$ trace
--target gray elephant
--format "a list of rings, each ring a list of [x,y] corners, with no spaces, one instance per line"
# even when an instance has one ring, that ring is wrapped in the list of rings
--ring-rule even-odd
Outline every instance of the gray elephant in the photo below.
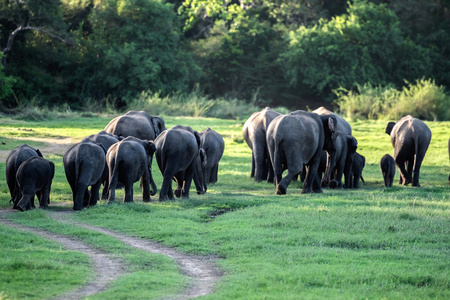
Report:
[[[407,185],[412,182],[412,186],[420,187],[419,180],[421,165],[429,145],[432,137],[431,131],[427,125],[422,121],[409,115],[407,115],[399,120],[397,123],[389,122],[385,132],[390,136],[394,151],[393,157],[400,174],[399,184]]]
[[[331,188],[342,188],[342,177],[344,174],[345,180],[345,188],[349,188],[352,186],[351,181],[351,176],[353,160],[356,152],[357,147],[357,143],[356,139],[352,136],[345,133],[341,131],[336,131],[336,154],[335,165],[330,165],[331,175],[330,181],[328,185]],[[326,185],[326,180],[322,180],[322,186]]]
[[[174,198],[172,187],[172,180],[175,178],[178,184],[181,188],[177,193],[184,198],[189,198],[189,192],[193,177],[194,177],[196,160],[199,154],[199,143],[195,135],[188,131],[180,128],[172,128],[172,129],[164,131],[155,139],[156,150],[155,155],[159,168],[163,176],[163,181],[160,193],[159,200],[161,201]]]
[[[10,192],[11,198],[9,202],[13,202],[13,208],[16,209],[16,205],[21,197],[21,192],[18,188],[16,178],[16,174],[19,167],[24,161],[31,157],[43,157],[42,153],[37,149],[32,148],[26,144],[22,144],[11,151],[6,160],[6,170],[5,168],[6,181]]]
[[[148,115],[145,111],[130,111],[125,114],[117,117],[110,121],[104,130],[108,133],[124,137],[133,136],[143,140],[154,140],[162,131],[166,130],[165,123],[162,117]]]
[[[40,208],[46,209],[50,201],[49,195],[50,195],[52,181],[55,173],[55,167],[54,163],[39,156],[33,156],[24,161],[19,167],[16,174],[17,182],[18,187],[21,193],[21,197],[15,205],[17,209],[24,211],[35,207],[34,202],[34,196],[37,195],[40,204]]]
[[[171,129],[185,130],[191,133],[195,136],[199,150],[198,154],[195,159],[194,164],[194,174],[193,179],[198,195],[206,193],[206,189],[207,189],[206,185],[204,181],[204,174],[203,170],[207,160],[205,149],[201,148],[201,143],[202,143],[200,135],[198,131],[192,129],[190,126],[176,125]],[[185,180],[185,171],[180,171],[175,174],[174,179],[177,183],[177,187],[174,192],[176,197],[180,198],[182,195],[183,184]]]
[[[243,137],[249,147],[252,151],[252,162],[251,177],[254,177],[255,181],[259,182],[263,180],[267,180],[267,182],[273,182],[274,176],[273,168],[270,159],[267,148],[266,135],[267,128],[273,119],[281,114],[267,107],[259,112],[256,112],[251,115],[245,123],[243,127]]]
[[[365,157],[356,152],[355,152],[353,160],[352,168],[350,178],[350,186],[347,187],[350,188],[359,188],[360,184],[360,180],[364,183],[365,183],[362,175],[362,172],[365,166]]]
[[[100,144],[104,147],[106,151],[114,144],[122,139],[124,139],[119,137],[119,136],[108,133],[105,131],[100,131],[99,133],[92,135],[88,136],[87,138],[95,142]],[[107,200],[108,196],[109,173],[109,170],[105,160],[105,168],[103,172],[101,181],[103,184],[103,189],[101,199]]]
[[[149,197],[155,195],[157,190],[152,174],[151,170],[153,155],[156,149],[153,141],[142,140],[135,137],[130,136],[112,145],[108,150],[106,155],[106,159],[109,170],[109,190],[108,203],[113,203],[115,200],[115,193],[118,183],[122,183],[125,187],[124,202],[133,202],[133,184],[141,178],[141,186],[143,190],[143,201],[148,202],[152,199]]]
[[[204,149],[206,156],[206,161],[202,165],[203,176],[204,184],[204,188],[206,192],[207,186],[211,183],[217,182],[218,178],[218,172],[219,162],[223,156],[225,145],[223,138],[219,133],[209,128],[207,128],[199,133],[201,140],[201,148]]]
[[[84,138],[81,142],[70,147],[63,156],[63,161],[66,177],[72,190],[73,198],[73,210],[80,210],[84,207],[92,206],[96,205],[99,198],[99,191],[102,180],[102,175],[106,168],[106,151],[104,147],[88,138]],[[90,191],[87,189],[91,187]]]
[[[312,112],[322,116],[332,115],[336,117],[337,123],[336,132],[341,132],[345,136],[352,136],[352,130],[351,126],[345,119],[331,111],[322,106],[312,111]],[[352,168],[353,156],[349,156],[345,163],[345,169],[346,169],[343,173],[348,175]],[[335,182],[329,182],[327,178],[332,179],[332,177],[324,177],[322,181],[322,186],[327,186],[332,185],[329,187],[335,187],[341,183],[339,180]],[[345,186],[348,187],[348,185],[346,182]],[[335,168],[331,164],[330,167]],[[327,170],[326,173],[331,172]],[[342,178],[339,175],[338,178]]]
[[[391,187],[393,186],[393,182],[395,175],[395,163],[394,159],[391,155],[387,154],[386,154],[381,158],[380,163],[380,167],[384,181],[385,188],[386,187]]]
[[[274,167],[276,188],[276,194],[286,194],[286,190],[294,176],[302,172],[303,165],[306,165],[306,175],[301,193],[322,192],[318,179],[317,172],[320,163],[322,150],[327,151],[330,157],[327,163],[327,169],[329,169],[329,165],[335,158],[336,136],[335,132],[336,124],[336,117],[331,115],[329,116],[322,116],[304,111],[294,111],[287,115],[282,115],[277,117],[272,121],[267,130],[267,142],[271,161]],[[282,179],[282,174],[284,169],[288,170],[287,175]],[[326,172],[324,176],[330,176]]]

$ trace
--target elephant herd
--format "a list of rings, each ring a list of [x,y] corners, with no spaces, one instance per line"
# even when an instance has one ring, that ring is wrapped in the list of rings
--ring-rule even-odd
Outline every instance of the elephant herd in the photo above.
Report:
[[[304,182],[301,193],[322,193],[322,187],[337,188],[358,188],[360,179],[364,182],[362,171],[365,165],[365,158],[357,152],[357,141],[352,135],[352,129],[349,123],[338,115],[322,107],[310,112],[299,110],[283,115],[267,107],[258,112],[253,113],[243,126],[243,137],[252,152],[251,176],[257,182],[265,180],[276,185],[276,194],[285,194],[289,183],[299,177]],[[397,123],[389,122],[385,132],[390,135],[394,151],[393,157],[387,153],[381,158],[380,167],[386,188],[391,187],[393,182],[396,165],[400,174],[400,184],[405,185],[410,184],[419,187],[419,175],[422,162],[431,140],[431,132],[428,126],[420,120],[408,115],[400,119]],[[449,157],[450,155],[450,139],[449,141]],[[346,178],[344,184],[342,178]],[[283,176],[285,169],[287,173]]]
[[[154,155],[163,177],[163,181],[159,196],[160,201],[177,197],[188,198],[191,184],[193,179],[198,194],[206,193],[208,184],[217,182],[218,166],[224,151],[224,140],[220,134],[209,128],[198,133],[188,126],[176,126],[167,130],[163,118],[152,116],[143,111],[130,111],[125,114],[117,117],[110,121],[103,131],[85,138],[80,142],[70,147],[63,156],[64,170],[73,195],[73,209],[78,210],[95,205],[99,199],[100,188],[103,183],[102,199],[107,199],[109,204],[115,201],[115,188],[125,187],[124,202],[133,202],[133,184],[140,179],[143,192],[143,201],[148,202],[158,191],[153,179],[151,167]],[[40,151],[24,144],[11,151],[6,162],[6,178],[14,208],[24,211],[35,207],[33,196],[37,195],[41,208],[47,208],[52,181],[55,171],[55,165],[43,157]],[[176,181],[178,187],[172,191],[172,180]]]
[[[101,132],[87,137],[67,150],[63,157],[64,170],[73,194],[74,211],[95,205],[99,199],[100,188],[103,183],[102,198],[111,203],[115,201],[115,189],[125,187],[124,202],[133,202],[133,184],[140,179],[145,203],[158,192],[151,170],[154,155],[163,178],[159,196],[160,201],[177,197],[189,198],[189,191],[193,180],[198,194],[205,193],[209,184],[217,182],[218,166],[224,151],[224,140],[220,134],[209,128],[198,132],[187,126],[178,125],[166,130],[163,118],[150,115],[143,111],[130,111],[111,120]],[[267,107],[250,115],[243,127],[243,137],[252,152],[251,177],[257,182],[265,180],[276,185],[276,194],[285,194],[291,181],[299,177],[303,182],[302,193],[321,193],[323,187],[336,188],[358,188],[365,163],[365,158],[357,152],[357,140],[353,137],[351,125],[340,116],[322,107],[310,112],[299,110],[283,115]],[[397,123],[389,122],[385,130],[390,137],[394,152],[393,156],[386,154],[381,158],[380,167],[386,188],[392,186],[396,165],[400,174],[399,184],[419,186],[420,167],[431,140],[431,131],[425,123],[409,115],[400,119]],[[55,171],[55,165],[43,157],[40,151],[23,144],[12,151],[6,160],[6,178],[14,208],[22,211],[34,208],[34,196],[37,195],[41,208],[48,207],[50,190]],[[176,189],[172,191],[172,180],[177,183]]]

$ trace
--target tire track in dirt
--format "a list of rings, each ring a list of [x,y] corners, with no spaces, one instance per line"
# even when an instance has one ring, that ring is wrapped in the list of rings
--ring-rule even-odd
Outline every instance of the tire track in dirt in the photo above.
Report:
[[[214,292],[215,287],[219,279],[223,276],[223,272],[219,270],[214,262],[215,258],[207,256],[195,256],[187,255],[174,249],[162,245],[157,242],[130,236],[107,229],[82,223],[68,221],[66,215],[73,212],[54,212],[48,213],[52,218],[63,223],[72,224],[113,237],[132,247],[149,252],[168,256],[175,260],[179,267],[180,271],[183,275],[188,276],[191,280],[190,284],[179,294],[171,296],[165,299],[187,299],[207,295]]]
[[[79,299],[96,294],[108,288],[110,282],[116,279],[121,275],[125,273],[125,266],[121,260],[88,245],[77,239],[26,226],[15,223],[5,219],[4,215],[13,212],[6,210],[0,210],[0,223],[7,226],[26,232],[30,232],[63,245],[67,249],[83,253],[89,256],[92,261],[94,275],[88,284],[81,287],[58,296],[53,299]]]

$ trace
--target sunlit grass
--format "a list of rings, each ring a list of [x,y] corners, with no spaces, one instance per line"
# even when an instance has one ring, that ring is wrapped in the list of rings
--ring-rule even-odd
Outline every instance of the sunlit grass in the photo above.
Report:
[[[122,204],[123,190],[117,190],[117,203],[108,206],[103,200],[96,206],[70,216],[70,220],[84,222],[123,232],[131,235],[152,239],[185,252],[199,254],[212,254],[220,257],[218,263],[226,272],[215,293],[204,298],[217,299],[303,299],[394,298],[405,299],[450,298],[449,258],[450,254],[450,198],[448,175],[450,171],[447,146],[449,122],[427,122],[434,134],[421,170],[420,188],[398,186],[398,170],[392,188],[385,189],[378,162],[385,153],[393,153],[389,136],[384,133],[387,121],[356,121],[352,123],[353,134],[358,140],[358,152],[366,157],[366,166],[363,172],[364,182],[359,190],[326,190],[321,194],[301,194],[301,182],[291,182],[285,196],[275,196],[275,185],[264,182],[256,183],[250,178],[251,152],[243,141],[238,142],[236,138],[241,136],[242,121],[201,118],[177,118],[165,116],[167,129],[177,124],[190,125],[197,131],[209,127],[224,135],[226,144],[224,155],[219,168],[219,182],[208,187],[206,195],[198,195],[192,190],[190,199],[159,202],[156,195],[151,203],[143,203],[139,182],[134,185],[134,204]],[[91,232],[62,225],[46,216],[46,212],[38,210],[10,216],[17,222],[75,236],[125,258],[131,271],[98,297],[111,298],[115,295],[126,295],[127,291],[138,289],[135,282],[141,279],[157,286],[155,293],[143,298],[158,298],[180,288],[184,280],[169,261],[157,261],[154,256],[133,252],[113,239]],[[101,130],[110,121],[111,117],[80,118],[50,125],[55,135],[65,137],[74,136],[78,139]],[[72,195],[63,170],[62,156],[46,154],[56,165],[57,171],[52,188],[50,210],[71,209]],[[10,207],[8,190],[4,183],[4,161],[0,166],[0,207]],[[13,126],[17,128],[40,128],[43,124],[20,121]],[[159,189],[163,180],[155,161],[152,173]],[[152,261],[151,271],[140,269],[140,261]],[[52,203],[66,203],[67,207],[52,207]],[[3,145],[0,150],[10,149],[11,145]],[[0,120],[0,130],[7,126]],[[135,298],[141,298],[136,290]]]

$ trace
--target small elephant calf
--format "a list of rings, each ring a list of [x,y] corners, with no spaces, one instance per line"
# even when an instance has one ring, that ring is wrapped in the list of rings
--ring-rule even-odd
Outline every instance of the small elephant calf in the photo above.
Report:
[[[384,179],[384,183],[386,187],[392,187],[395,174],[395,163],[394,159],[391,155],[387,154],[386,154],[381,158],[380,165],[381,171]]]
[[[19,167],[16,174],[17,182],[19,188],[22,196],[14,206],[19,210],[24,211],[35,207],[34,204],[34,196],[37,195],[41,208],[47,208],[50,201],[49,198],[51,186],[55,171],[55,167],[54,163],[38,156],[33,156],[22,163]]]

